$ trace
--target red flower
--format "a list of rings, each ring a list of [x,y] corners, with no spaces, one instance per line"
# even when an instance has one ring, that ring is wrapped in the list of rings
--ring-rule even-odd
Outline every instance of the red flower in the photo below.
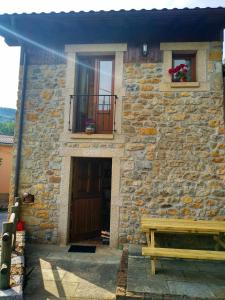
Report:
[[[178,72],[182,73],[179,75],[179,76],[183,74],[186,74],[188,70],[187,69],[188,66],[185,64],[181,64],[173,68],[170,68],[168,71],[168,72],[171,76],[171,74],[176,74],[176,76],[178,76]]]

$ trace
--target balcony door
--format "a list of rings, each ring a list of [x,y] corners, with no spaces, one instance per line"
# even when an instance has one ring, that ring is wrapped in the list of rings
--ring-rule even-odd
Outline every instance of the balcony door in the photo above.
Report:
[[[76,93],[76,114],[75,118],[76,122],[75,127],[75,131],[82,132],[89,123],[93,123],[96,129],[96,133],[111,133],[113,129],[113,124],[114,96],[114,57],[110,56],[102,56],[104,57],[95,56],[91,57],[81,56],[78,59],[78,64],[77,81],[75,95]]]

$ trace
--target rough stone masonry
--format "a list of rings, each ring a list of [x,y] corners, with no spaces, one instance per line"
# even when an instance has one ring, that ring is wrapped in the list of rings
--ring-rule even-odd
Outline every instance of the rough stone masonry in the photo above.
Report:
[[[62,160],[59,149],[67,146],[77,148],[124,148],[124,155],[121,160],[120,195],[122,199],[122,205],[120,209],[119,234],[119,242],[142,242],[144,237],[141,235],[139,226],[140,218],[143,214],[161,217],[183,217],[188,218],[225,220],[225,170],[224,151],[225,147],[224,134],[224,112],[221,49],[221,44],[217,42],[211,42],[208,54],[207,67],[207,79],[210,83],[210,90],[203,92],[192,90],[179,92],[175,90],[171,92],[161,92],[159,86],[163,79],[163,62],[143,62],[139,61],[125,62],[124,67],[123,81],[126,92],[123,98],[122,129],[123,142],[115,142],[108,140],[101,142],[97,140],[79,142],[74,139],[68,145],[59,139],[63,131],[64,113],[65,96],[66,68],[65,62],[49,62],[39,60],[30,64],[28,69],[22,155],[22,161],[20,173],[20,193],[27,191],[35,195],[35,204],[23,205],[22,217],[26,223],[27,231],[32,239],[56,243],[58,239],[59,198],[61,177]]]
[[[123,121],[123,129],[126,137],[125,152],[121,180],[121,192],[123,196],[123,206],[121,210],[121,220],[120,241],[127,241],[137,242],[141,240],[139,229],[140,216],[146,214],[156,217],[165,217],[207,219],[225,220],[225,199],[224,126],[223,89],[221,61],[221,45],[212,42],[208,58],[208,79],[210,83],[210,92],[204,92],[175,92],[159,92],[159,84],[162,79],[162,63],[154,64],[126,64],[124,77],[127,94],[124,100]]]

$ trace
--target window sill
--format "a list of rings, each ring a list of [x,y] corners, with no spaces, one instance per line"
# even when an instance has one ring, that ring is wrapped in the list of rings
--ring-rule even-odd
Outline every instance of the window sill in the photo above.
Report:
[[[164,82],[159,85],[159,90],[163,92],[172,92],[193,91],[209,91],[210,89],[210,84],[207,80],[207,82],[202,82],[198,81],[200,82]]]
[[[72,133],[70,136],[70,138],[75,139],[89,139],[93,140],[98,139],[110,140],[114,138],[114,135],[112,134],[94,134],[78,133]]]
[[[173,88],[193,88],[197,87],[196,88],[200,87],[200,83],[198,82],[172,82],[171,84],[170,82],[170,87]]]

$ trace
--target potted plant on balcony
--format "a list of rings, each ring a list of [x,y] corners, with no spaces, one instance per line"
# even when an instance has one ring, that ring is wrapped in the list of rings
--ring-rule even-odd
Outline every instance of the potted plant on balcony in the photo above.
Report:
[[[95,120],[91,119],[87,119],[85,122],[85,131],[87,134],[91,134],[95,133],[96,129],[96,124]]]

